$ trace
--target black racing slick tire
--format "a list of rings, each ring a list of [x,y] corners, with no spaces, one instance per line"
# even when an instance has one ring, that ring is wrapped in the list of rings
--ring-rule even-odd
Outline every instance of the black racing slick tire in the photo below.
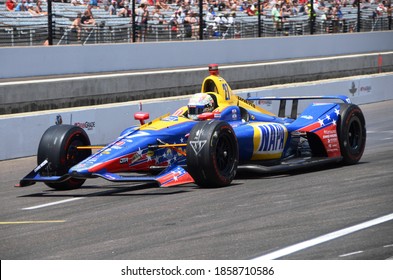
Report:
[[[201,187],[221,187],[229,185],[235,177],[239,159],[238,144],[237,139],[232,127],[227,122],[215,120],[198,122],[191,131],[189,136],[186,150],[187,156],[187,169],[197,185]]]
[[[342,163],[349,165],[356,164],[361,158],[363,154],[365,148],[366,140],[366,134],[365,119],[363,114],[361,110],[357,105],[351,104],[340,104],[340,119],[337,124],[337,130],[341,152],[343,158]]]
[[[83,129],[79,127],[71,125],[56,125],[48,128],[43,135],[39,144],[37,156],[37,163],[40,164],[46,159],[48,160],[48,165],[39,173],[44,176],[60,176],[66,174],[70,168],[91,155],[91,149],[78,150],[76,146],[89,146],[90,142],[89,137]],[[45,182],[46,185],[57,190],[67,190],[79,188],[84,183],[84,179],[70,178],[65,181],[58,183],[51,183]]]

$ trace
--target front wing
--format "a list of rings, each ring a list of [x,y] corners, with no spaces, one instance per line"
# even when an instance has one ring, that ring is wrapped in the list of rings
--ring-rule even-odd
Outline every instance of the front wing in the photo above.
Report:
[[[194,182],[194,180],[189,173],[180,166],[175,165],[171,165],[156,176],[126,176],[108,172],[102,171],[98,173],[92,173],[89,178],[93,178],[98,177],[114,182],[156,182],[161,187],[168,187],[180,185]],[[84,179],[88,178],[82,178],[79,176],[73,176],[69,173],[59,176],[44,176],[40,175],[39,171],[48,164],[47,159],[38,166],[22,179],[16,187],[23,187],[32,185],[37,182],[56,183],[60,183],[65,181],[71,178]]]

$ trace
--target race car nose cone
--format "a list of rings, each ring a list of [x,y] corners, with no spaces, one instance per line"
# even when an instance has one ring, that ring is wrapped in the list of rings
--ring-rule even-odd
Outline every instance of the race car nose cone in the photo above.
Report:
[[[88,169],[79,168],[77,169],[71,168],[68,173],[69,173],[70,176],[74,178],[86,178],[91,177],[91,172],[88,171]]]

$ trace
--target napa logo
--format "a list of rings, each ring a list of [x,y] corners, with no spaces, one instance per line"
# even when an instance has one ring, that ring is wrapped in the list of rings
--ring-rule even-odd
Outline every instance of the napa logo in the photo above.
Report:
[[[287,132],[286,128],[282,125],[278,124],[262,124],[264,125],[259,125],[255,128],[258,129],[260,133],[260,142],[256,153],[265,153],[273,152],[275,153],[283,151],[286,138]]]

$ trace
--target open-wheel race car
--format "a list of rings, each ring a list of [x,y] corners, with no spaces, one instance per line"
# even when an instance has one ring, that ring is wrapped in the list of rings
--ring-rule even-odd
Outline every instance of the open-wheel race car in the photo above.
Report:
[[[136,112],[134,118],[140,121],[140,125],[130,127],[124,130],[118,138],[108,145],[100,147],[91,146],[88,135],[82,128],[70,125],[57,125],[49,127],[40,140],[37,157],[37,167],[21,180],[18,186],[27,186],[39,182],[43,182],[50,187],[59,190],[79,188],[87,179],[100,177],[113,182],[156,182],[158,186],[166,187],[190,183],[195,183],[201,187],[214,187],[230,185],[238,169],[267,172],[335,162],[346,164],[356,164],[362,156],[366,141],[365,119],[360,108],[344,96],[257,97],[244,99],[232,93],[230,86],[219,74],[217,65],[209,65],[210,75],[204,79],[200,93],[192,97],[188,105],[180,108],[173,114],[167,114],[149,122],[144,123],[149,117],[148,113]],[[279,100],[279,113],[276,115],[253,103],[259,100]],[[298,115],[298,102],[303,99],[330,100],[323,103],[312,103]],[[292,101],[290,116],[285,116],[285,107],[288,100]],[[338,99],[337,103],[330,102]]]

